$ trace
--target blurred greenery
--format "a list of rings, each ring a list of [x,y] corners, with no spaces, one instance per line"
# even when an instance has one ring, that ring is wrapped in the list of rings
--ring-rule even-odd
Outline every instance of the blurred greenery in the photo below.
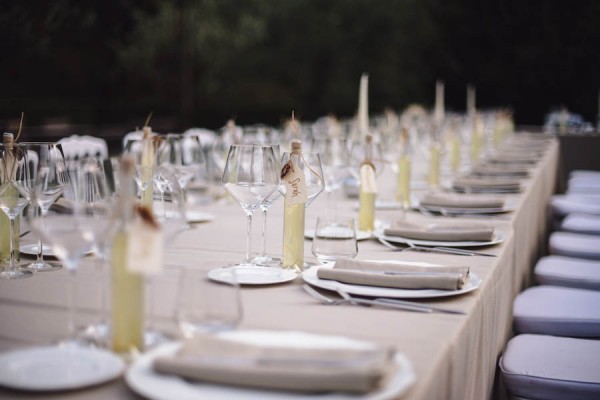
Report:
[[[155,118],[167,118],[174,131],[194,125],[216,128],[233,116],[241,123],[277,123],[293,109],[303,118],[312,119],[331,112],[345,117],[355,112],[360,73],[370,73],[370,107],[373,114],[388,106],[398,109],[415,102],[432,106],[435,79],[445,80],[447,108],[463,111],[467,82],[477,85],[477,106],[513,106],[518,123],[540,124],[550,108],[563,104],[591,121],[595,120],[598,103],[600,55],[600,2],[592,0],[569,2],[550,0],[517,1],[467,0],[178,0],[116,0],[55,0],[51,2],[4,0],[0,3],[0,47],[3,58],[0,64],[0,119],[16,118],[24,110],[30,125],[61,117],[75,123],[104,124],[143,120],[149,111],[154,111]]]

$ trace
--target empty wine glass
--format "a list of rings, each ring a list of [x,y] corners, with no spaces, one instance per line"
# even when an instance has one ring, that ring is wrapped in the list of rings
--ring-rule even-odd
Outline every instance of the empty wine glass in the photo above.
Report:
[[[307,187],[307,202],[305,206],[308,207],[312,202],[325,188],[325,181],[323,177],[323,170],[319,153],[302,153],[302,156],[298,163],[298,166],[304,175]],[[282,157],[281,165],[285,165],[290,159],[291,153],[285,152]],[[280,184],[279,189],[285,197],[285,186]]]
[[[156,158],[157,149],[161,140],[159,136],[154,136],[144,139],[132,139],[127,142],[124,152],[133,155],[135,163],[135,169],[134,178],[143,201],[146,204],[152,204],[153,189],[153,185],[156,184],[155,178]],[[164,203],[164,197],[162,197],[165,189],[157,185],[157,187],[161,193],[161,197]]]
[[[334,137],[315,140],[312,147],[312,151],[319,154],[321,159],[325,182],[325,190],[329,203],[330,209],[335,210],[333,203],[333,192],[340,188],[344,181],[349,175],[349,166],[350,160],[347,140],[339,137]]]
[[[27,155],[22,145],[12,143],[0,145],[0,209],[5,213],[9,220],[9,247],[10,251],[9,266],[0,272],[0,279],[13,279],[24,278],[32,276],[32,272],[22,269],[16,265],[15,258],[14,238],[15,226],[15,219],[29,203],[29,197],[31,182],[27,165]]]
[[[185,196],[187,186],[198,174],[202,173],[206,166],[203,149],[197,136],[187,136],[180,134],[167,134],[165,138],[158,147],[157,154],[157,165],[165,166],[171,169],[177,178]]]
[[[213,282],[208,280],[206,271],[191,269],[184,269],[180,272],[176,313],[176,318],[180,331],[185,338],[191,338],[197,334],[216,333],[233,329],[238,325],[242,318],[242,307],[240,299],[239,287],[235,278],[236,274],[235,269],[230,269],[230,279],[226,282]]]
[[[247,220],[246,259],[238,266],[255,266],[250,257],[251,249],[251,237],[252,215],[279,185],[279,166],[272,147],[268,145],[234,145],[230,148],[222,180],[224,187],[240,205],[246,214]]]
[[[35,202],[31,205],[41,213],[41,219],[46,216],[51,205],[55,203],[67,188],[70,182],[66,163],[61,145],[53,143],[26,142],[21,144],[27,152],[29,171],[32,182],[40,181],[35,198]],[[58,270],[63,267],[58,263],[45,261],[43,257],[44,247],[40,236],[37,245],[34,245],[37,253],[37,259],[28,266],[27,269],[39,272]]]

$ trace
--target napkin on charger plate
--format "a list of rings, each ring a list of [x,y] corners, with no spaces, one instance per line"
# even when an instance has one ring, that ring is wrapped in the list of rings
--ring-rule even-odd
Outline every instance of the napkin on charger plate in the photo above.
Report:
[[[441,223],[419,224],[410,223],[405,221],[396,221],[388,228],[384,229],[385,236],[397,236],[409,239],[437,241],[489,241],[493,239],[494,233],[494,227],[483,224],[466,222],[458,223]]]
[[[378,388],[393,366],[392,361],[394,353],[392,348],[375,346],[366,349],[346,348],[322,348],[263,346],[235,341],[215,336],[200,335],[186,341],[176,355],[158,357],[153,364],[154,370],[160,373],[176,375],[184,378],[212,383],[266,389],[306,392],[341,391],[346,392],[365,393]]]
[[[469,282],[469,266],[421,266],[391,262],[366,261],[362,260],[341,259],[336,261],[333,268],[319,268],[317,272],[317,278],[333,280],[344,283],[370,286],[409,289],[427,289],[460,290]]]
[[[520,182],[516,179],[493,179],[478,177],[461,177],[455,179],[453,182],[453,186],[459,188],[467,188],[485,190],[495,190],[516,191],[520,191]]]
[[[420,205],[426,207],[428,206],[458,208],[502,208],[504,205],[504,200],[496,198],[485,197],[451,193],[436,192],[426,194],[420,201]]]
[[[480,176],[499,177],[526,177],[529,175],[528,168],[522,165],[499,164],[480,164],[472,167],[471,172],[474,175]]]

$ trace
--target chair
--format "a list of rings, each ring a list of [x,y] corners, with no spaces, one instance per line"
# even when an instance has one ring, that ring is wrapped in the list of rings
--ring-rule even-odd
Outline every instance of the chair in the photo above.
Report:
[[[516,333],[528,333],[561,336],[596,338],[600,337],[600,292],[589,290],[549,286],[538,286],[527,289],[518,295],[513,303],[514,329]]]
[[[600,236],[596,235],[590,235],[567,232],[555,232],[550,235],[549,241],[550,253],[556,255],[561,255],[569,257],[588,259],[596,260],[600,260]]]
[[[585,175],[581,176],[576,176],[569,179],[567,183],[567,193],[570,194],[600,193],[600,179],[594,176],[588,176]]]
[[[504,383],[509,393],[521,399],[552,400],[591,400],[600,398],[600,370],[599,366],[600,352],[600,341],[595,340],[559,337],[529,334],[524,334],[515,337],[508,342],[506,349],[499,362],[500,368]]]
[[[104,159],[108,158],[108,149],[106,141],[104,139],[86,135],[82,136],[76,135],[63,138],[58,141],[62,146],[65,157],[68,160],[76,160],[88,157],[99,157]]]
[[[580,213],[596,215],[600,215],[600,194],[592,195],[594,194],[571,194],[567,195],[554,195],[551,200],[550,204],[553,215],[560,217],[563,217],[572,213]]]
[[[198,137],[201,145],[205,149],[211,149],[215,141],[217,136],[215,132],[207,129],[201,128],[190,128],[182,134],[187,137],[193,136],[191,137]]]
[[[542,285],[558,286],[594,290],[600,291],[600,262],[560,256],[547,256],[540,259],[535,266],[534,273],[537,281]]]
[[[600,216],[584,214],[569,214],[562,222],[560,230],[564,231],[584,234],[595,235],[600,235]]]
[[[569,173],[569,178],[583,178],[593,180],[600,181],[600,171],[588,170],[574,170]]]

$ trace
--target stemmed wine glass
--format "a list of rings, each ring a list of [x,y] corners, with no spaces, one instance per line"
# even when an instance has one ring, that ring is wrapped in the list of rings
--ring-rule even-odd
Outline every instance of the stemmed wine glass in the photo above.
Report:
[[[167,134],[157,150],[157,165],[165,166],[171,169],[178,180],[185,197],[186,189],[189,184],[206,166],[203,149],[197,136],[187,136],[180,134]]]
[[[335,137],[330,138],[316,139],[313,144],[312,151],[319,154],[321,159],[325,181],[325,190],[329,203],[330,209],[335,210],[333,203],[333,192],[340,188],[344,181],[349,175],[349,170],[350,156],[346,139]]]
[[[32,205],[41,213],[41,219],[46,216],[51,205],[63,194],[69,183],[68,171],[61,144],[28,142],[22,144],[27,153],[30,177],[32,182],[39,182],[38,192]],[[57,270],[63,267],[58,263],[45,261],[43,257],[44,247],[40,236],[36,247],[37,253],[37,259],[26,268],[29,270],[40,272]]]
[[[247,215],[247,227],[246,256],[244,261],[236,266],[256,266],[250,258],[251,246],[251,233],[252,215],[277,187],[280,181],[279,176],[278,163],[272,146],[256,144],[258,145],[231,145],[222,180],[224,187],[239,204]]]
[[[29,203],[30,176],[27,166],[27,156],[22,145],[11,143],[7,145],[0,145],[0,209],[5,213],[9,220],[9,243],[10,255],[8,267],[0,272],[0,279],[13,279],[24,278],[32,276],[32,272],[19,268],[15,263],[14,235],[15,229],[15,219]]]
[[[65,207],[57,209],[50,208],[46,217],[42,218],[41,214],[36,212],[32,208],[27,214],[28,220],[32,229],[50,244],[55,254],[69,271],[68,294],[68,325],[69,339],[75,340],[76,328],[75,319],[76,271],[82,258],[93,249],[96,241],[100,236],[108,237],[111,222],[105,213],[110,209],[99,198],[99,165],[89,159],[83,159],[77,166],[77,170],[71,179],[73,189],[74,199],[65,199]],[[43,181],[38,175],[33,192],[33,201],[37,204],[37,198],[42,196]]]
[[[252,260],[258,264],[264,264],[275,263],[281,261],[280,259],[269,255],[266,252],[266,242],[267,216],[268,210],[274,202],[281,194],[278,190],[275,190],[259,205],[263,215],[262,235],[262,246],[261,253]],[[280,157],[280,146],[277,144],[267,144],[272,147],[277,161]],[[279,170],[279,166],[276,168]]]

